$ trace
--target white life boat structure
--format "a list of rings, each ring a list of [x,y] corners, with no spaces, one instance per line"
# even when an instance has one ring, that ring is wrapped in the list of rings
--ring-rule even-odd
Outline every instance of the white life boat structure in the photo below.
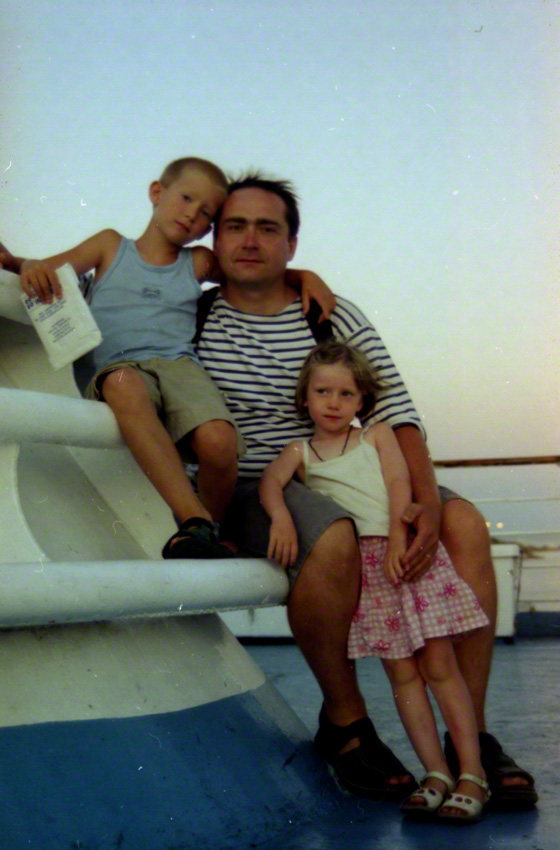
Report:
[[[259,845],[334,807],[340,799],[311,745],[309,733],[220,619],[218,611],[282,603],[287,596],[287,576],[264,560],[243,558],[220,561],[162,561],[160,547],[175,528],[170,511],[142,474],[123,443],[109,407],[80,399],[69,368],[54,373],[20,302],[19,278],[0,270],[0,509],[2,536],[0,559],[0,770],[3,791],[0,818],[2,845],[10,850],[80,848],[151,850],[168,847],[225,850]]]

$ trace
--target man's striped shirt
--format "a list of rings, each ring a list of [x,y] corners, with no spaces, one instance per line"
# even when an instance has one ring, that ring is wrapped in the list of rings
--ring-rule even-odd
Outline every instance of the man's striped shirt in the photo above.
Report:
[[[247,445],[247,451],[239,464],[239,475],[244,476],[259,476],[266,465],[275,458],[288,442],[295,439],[307,439],[313,435],[313,424],[310,419],[297,416],[294,402],[295,388],[303,361],[315,342],[299,298],[277,315],[265,316],[243,313],[233,308],[218,294],[207,317],[197,350],[200,360],[223,394]],[[330,318],[335,336],[343,339],[362,350],[376,368],[378,378],[388,386],[380,392],[373,414],[368,417],[368,421],[387,421],[392,427],[409,423],[423,431],[420,419],[406,388],[379,335],[362,313],[351,302],[337,296],[337,306]]]

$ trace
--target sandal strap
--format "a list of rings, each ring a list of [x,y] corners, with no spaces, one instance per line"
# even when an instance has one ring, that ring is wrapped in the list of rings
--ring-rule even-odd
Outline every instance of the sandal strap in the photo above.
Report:
[[[323,740],[326,744],[331,756],[337,756],[349,741],[355,738],[360,740],[360,750],[368,760],[382,772],[388,775],[404,775],[409,773],[387,745],[381,741],[370,718],[366,716],[343,727],[333,724],[328,718],[323,705],[320,715],[319,724]]]
[[[462,773],[458,778],[457,783],[463,780],[472,782],[480,787],[485,793],[488,798],[492,795],[487,781],[483,780],[479,777],[470,773]]]
[[[214,533],[217,528],[217,523],[214,522],[201,517],[190,517],[181,524],[173,537],[180,536],[181,532],[184,532],[191,528],[206,528]]]
[[[449,793],[453,792],[456,786],[455,781],[445,774],[439,771],[433,770],[435,771],[428,771],[423,778],[421,784],[423,785],[424,781],[429,778],[433,778],[437,779],[441,781],[445,784],[447,789]]]

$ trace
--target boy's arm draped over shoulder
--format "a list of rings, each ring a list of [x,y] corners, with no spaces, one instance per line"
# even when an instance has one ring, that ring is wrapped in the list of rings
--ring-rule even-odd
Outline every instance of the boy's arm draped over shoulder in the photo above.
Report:
[[[326,283],[315,273],[308,270],[286,269],[285,278],[286,283],[291,287],[301,292],[303,311],[304,315],[307,315],[312,300],[316,301],[322,309],[318,322],[319,324],[328,319],[336,306],[336,297]]]
[[[192,256],[195,276],[199,283],[208,282],[223,284],[225,280],[223,273],[213,252],[208,248],[204,246],[196,246],[192,248]]]
[[[406,521],[414,525],[417,533],[405,557],[408,570],[404,577],[407,581],[418,579],[429,567],[437,547],[441,517],[441,504],[434,472],[425,438],[425,433],[422,422],[405,385],[382,339],[374,327],[355,305],[345,299],[338,297],[337,308],[331,317],[332,326],[336,335],[359,348],[376,368],[378,377],[385,386],[379,394],[374,411],[365,421],[384,421],[393,428],[410,472],[414,502],[406,510]]]
[[[31,297],[38,297],[43,303],[50,303],[53,297],[60,298],[62,294],[62,290],[56,274],[56,269],[69,262],[78,276],[95,268],[96,282],[104,274],[111,264],[117,253],[122,237],[115,230],[107,229],[87,239],[75,247],[69,250],[42,260],[26,260],[22,263],[21,272],[21,284],[24,291]]]
[[[295,563],[298,549],[296,529],[283,496],[283,489],[298,471],[302,472],[302,454],[301,441],[292,441],[281,453],[276,459],[265,468],[259,487],[260,501],[271,519],[270,537],[267,557],[276,560],[284,569]]]

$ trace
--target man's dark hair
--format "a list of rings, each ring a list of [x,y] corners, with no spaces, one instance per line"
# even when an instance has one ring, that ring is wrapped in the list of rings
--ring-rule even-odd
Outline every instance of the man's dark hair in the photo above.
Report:
[[[283,200],[286,207],[285,215],[288,226],[290,240],[297,236],[300,223],[300,219],[298,207],[298,198],[292,183],[286,180],[278,180],[264,177],[262,172],[257,171],[248,173],[229,183],[227,190],[228,196],[241,189],[250,188],[257,188],[277,195]],[[214,223],[214,235],[218,233],[221,216],[221,210],[217,213]]]

